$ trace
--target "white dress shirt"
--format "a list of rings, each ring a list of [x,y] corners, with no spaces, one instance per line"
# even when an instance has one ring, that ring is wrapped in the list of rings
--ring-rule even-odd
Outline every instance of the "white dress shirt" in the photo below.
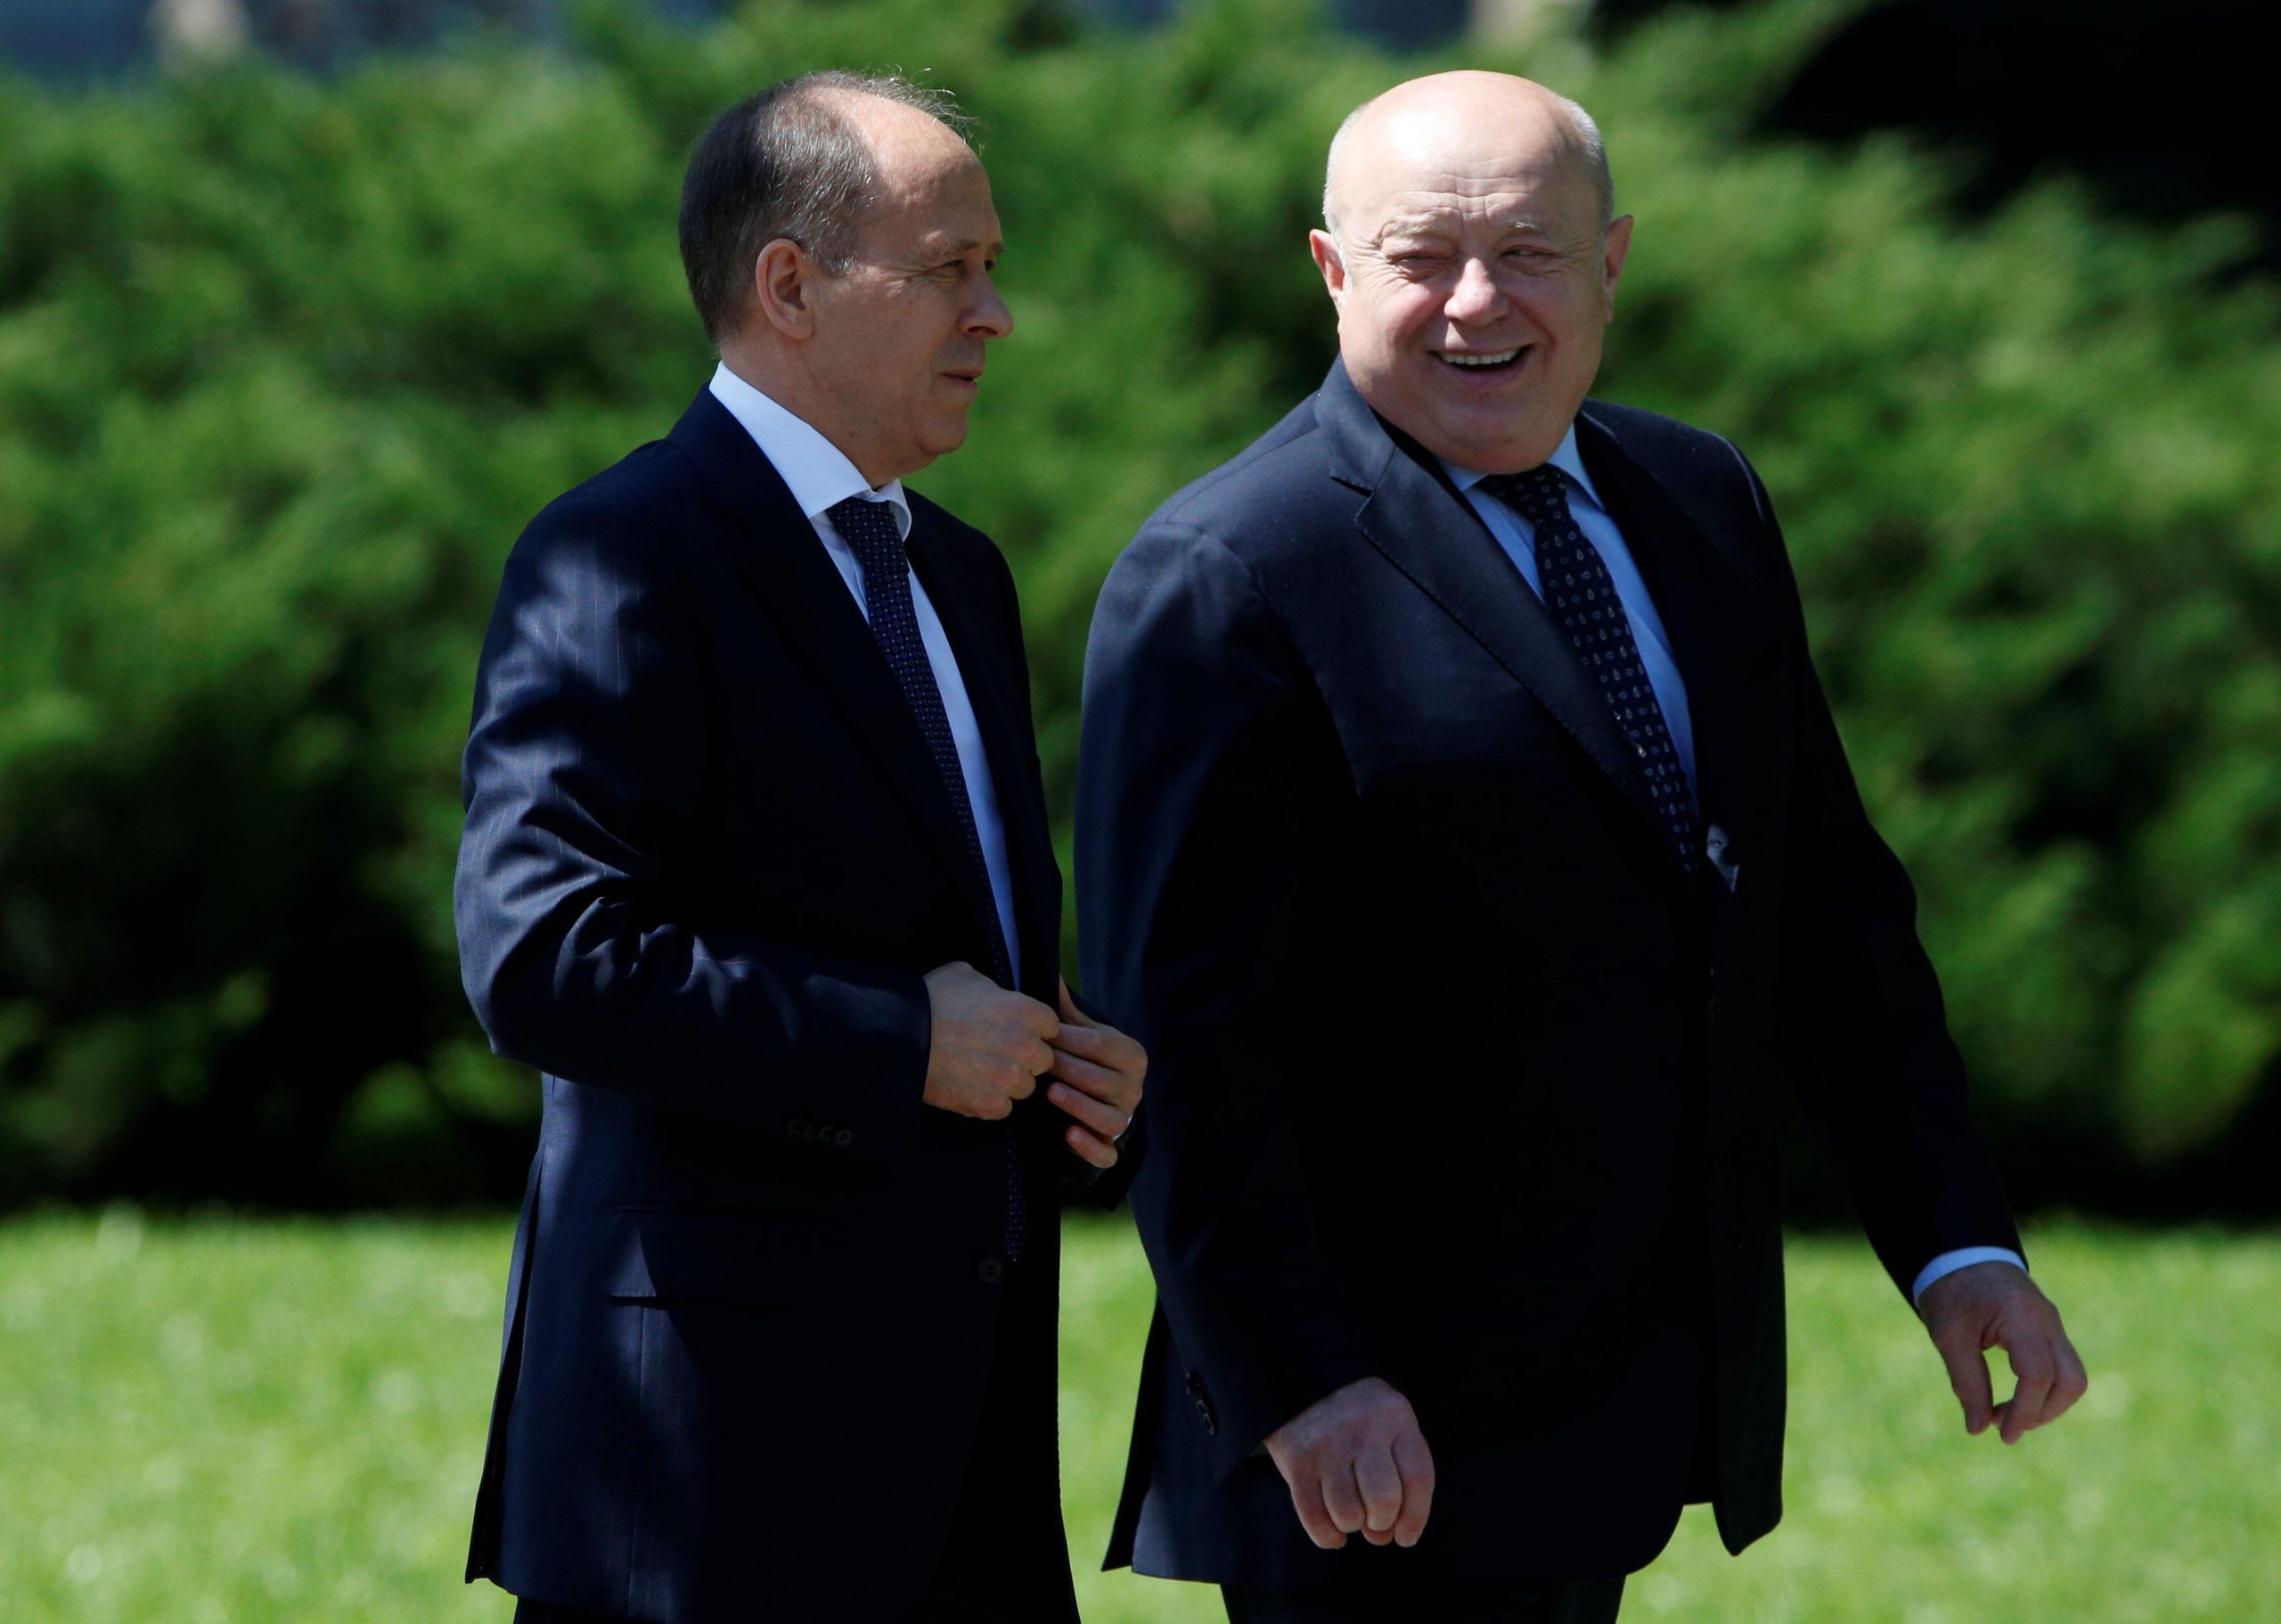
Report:
[[[1667,634],[1636,564],[1583,465],[1573,424],[1549,463],[1568,476],[1569,510],[1578,527],[1602,559],[1624,609],[1646,672],[1691,786],[1697,782],[1695,740],[1685,688]],[[1535,527],[1524,514],[1480,488],[1485,476],[1443,460],[1442,465],[1539,599],[1543,596],[1535,552]],[[1917,1274],[1910,1291],[1916,1302],[1934,1282],[1958,1269],[1981,1261],[1999,1261],[2026,1269],[2020,1254],[2001,1247],[1970,1247],[1938,1254]]]
[[[898,479],[873,490],[849,458],[816,429],[721,363],[710,381],[710,393],[737,419],[784,481],[868,622],[869,616],[860,564],[829,518],[829,509],[850,496],[881,502],[893,509],[899,535],[907,541],[912,522],[908,501]],[[916,619],[957,751],[1009,959],[1018,983],[1021,967],[1004,826],[972,703],[944,627],[915,570],[907,575]]]

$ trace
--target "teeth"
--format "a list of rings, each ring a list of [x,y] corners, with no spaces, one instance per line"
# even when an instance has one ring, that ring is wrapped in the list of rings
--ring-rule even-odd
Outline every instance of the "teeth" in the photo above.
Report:
[[[1521,352],[1517,347],[1506,351],[1493,354],[1475,355],[1442,352],[1442,358],[1451,364],[1465,367],[1494,366],[1511,361]]]

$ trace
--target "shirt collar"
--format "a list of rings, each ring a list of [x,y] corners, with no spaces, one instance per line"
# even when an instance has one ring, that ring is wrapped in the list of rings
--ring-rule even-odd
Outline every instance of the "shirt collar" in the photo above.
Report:
[[[1566,474],[1572,482],[1595,506],[1605,510],[1605,503],[1601,501],[1585,468],[1578,447],[1575,429],[1573,420],[1558,447],[1548,461],[1548,464]],[[1487,476],[1441,458],[1441,464],[1460,493],[1466,493]]]
[[[819,430],[721,363],[710,381],[709,391],[747,431],[782,479],[805,515],[813,521],[840,502],[853,496],[883,502],[894,510],[899,535],[907,541],[912,522],[909,502],[898,478],[873,490],[850,459]]]

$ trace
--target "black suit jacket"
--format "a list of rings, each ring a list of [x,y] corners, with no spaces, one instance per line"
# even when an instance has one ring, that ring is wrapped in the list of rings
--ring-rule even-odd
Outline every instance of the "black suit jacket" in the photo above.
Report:
[[[463,777],[467,815],[455,900],[465,986],[497,1051],[544,1072],[541,1140],[516,1240],[504,1353],[468,1570],[542,1600],[675,1623],[730,1617],[899,1619],[935,1572],[969,1457],[985,1447],[1018,1462],[1054,1527],[1054,1123],[1027,1101],[1009,1125],[958,1118],[920,1104],[930,1026],[923,973],[955,959],[987,967],[990,903],[913,716],[848,591],[782,482],[732,415],[703,393],[670,433],[550,505],[513,548],[483,652]],[[1057,972],[1060,887],[1045,821],[1013,581],[988,539],[916,495],[910,554],[949,635],[978,720],[1006,828],[1026,992],[1051,1003]],[[1008,1131],[1026,1145],[1038,1218],[1018,1275],[1038,1285],[1000,1330]],[[976,1435],[993,1359],[1023,1362],[1028,1407],[989,1440]]]
[[[1704,817],[1729,833],[1737,885],[1684,878],[1619,725],[1546,610],[1433,461],[1377,418],[1339,370],[1248,451],[1166,502],[1117,561],[1095,614],[1086,674],[1076,869],[1089,992],[1150,1049],[1150,1152],[1132,1198],[1160,1290],[1112,1561],[1188,1579],[1305,1584],[1369,1569],[1456,1580],[1577,1577],[1635,1570],[1662,1548],[1684,1499],[1708,1495],[1735,1550],[1777,1521],[1785,1377],[1775,1126],[1785,1079],[1825,1129],[1880,1256],[1898,1284],[1948,1247],[2017,1242],[1997,1179],[1966,1115],[1964,1077],[1914,926],[1910,885],[1864,814],[1811,666],[1788,560],[1762,486],[1726,441],[1643,412],[1588,402],[1578,441],[1666,624],[1691,698]],[[1260,1443],[1265,1434],[1333,1389],[1373,1374],[1410,1396],[1438,1466],[1432,1524],[1415,1550],[1312,1547]]]

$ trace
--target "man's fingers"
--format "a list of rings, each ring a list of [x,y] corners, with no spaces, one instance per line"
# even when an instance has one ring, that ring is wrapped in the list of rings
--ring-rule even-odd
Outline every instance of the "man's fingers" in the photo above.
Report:
[[[1054,1063],[1049,1067],[1052,1073],[1113,1107],[1129,1118],[1139,1108],[1142,1089],[1137,1074],[1104,1067],[1072,1054],[1056,1044]]]
[[[1983,1352],[1974,1342],[1952,1336],[1934,1342],[1947,1367],[1952,1389],[1962,1408],[1968,1434],[1975,1436],[1990,1424],[1993,1408],[1993,1393]]]
[[[1082,1126],[1073,1123],[1065,1131],[1065,1138],[1075,1154],[1092,1165],[1106,1170],[1115,1165],[1120,1154],[1113,1141],[1099,1135]]]
[[[1319,1548],[1340,1549],[1345,1544],[1345,1536],[1335,1524],[1325,1505],[1319,1480],[1312,1477],[1303,1477],[1291,1481],[1290,1488],[1294,1507],[1304,1530]]]
[[[1048,1085],[1046,1096],[1050,1102],[1104,1138],[1112,1139],[1124,1131],[1129,1118],[1116,1107],[1057,1080]]]
[[[2083,1396],[2088,1388],[2088,1376],[2081,1358],[2063,1331],[2056,1338],[2055,1351],[2056,1372],[2051,1396],[2047,1401],[2043,1420],[2047,1424],[2062,1415]]]
[[[1124,1035],[1108,1029],[1064,1024],[1055,1037],[1057,1046],[1111,1070],[1122,1070],[1139,1051],[1139,1045]]]
[[[1092,1024],[1081,1026],[1064,1024],[1055,1038],[1057,1045],[1118,1073],[1137,1078],[1145,1069],[1146,1052],[1136,1040],[1116,1029]]]
[[[1394,1540],[1404,1548],[1414,1545],[1421,1535],[1430,1513],[1434,1490],[1435,1474],[1431,1454],[1421,1434],[1406,1429],[1396,1435],[1391,1450],[1402,1481],[1402,1512],[1394,1527]]]
[[[1359,1532],[1366,1520],[1365,1512],[1351,1465],[1346,1459],[1341,1458],[1320,1473],[1321,1496],[1334,1527],[1344,1533]]]
[[[1066,978],[1058,979],[1058,1003],[1060,1021],[1064,1025],[1084,1030],[1093,1029],[1094,1024],[1075,1005]]]
[[[1390,1449],[1365,1449],[1355,1460],[1353,1470],[1364,1512],[1362,1532],[1372,1544],[1388,1544],[1403,1505],[1403,1483]]]
[[[1054,1058],[1048,1071],[1098,1099],[1113,1101],[1128,1088],[1117,1073],[1075,1056],[1058,1044],[1053,1047]]]
[[[2048,1347],[2039,1342],[2019,1350],[2007,1349],[2007,1358],[2016,1378],[2015,1392],[2004,1407],[2000,1435],[2007,1446],[2043,1422],[2045,1400],[2051,1388],[2055,1374],[2054,1361]]]

